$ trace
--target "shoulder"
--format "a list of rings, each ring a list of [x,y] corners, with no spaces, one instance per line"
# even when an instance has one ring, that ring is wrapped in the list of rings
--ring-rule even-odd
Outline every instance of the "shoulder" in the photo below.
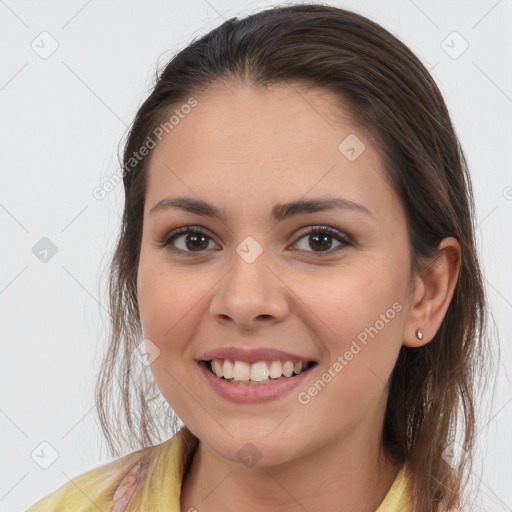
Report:
[[[376,512],[411,512],[410,501],[408,493],[408,473],[406,463],[400,467],[390,488],[384,499],[378,508]]]
[[[131,510],[179,510],[179,497],[183,474],[199,442],[185,425],[173,436],[163,443],[142,449],[89,471],[71,479],[51,494],[45,497],[29,508],[26,512],[84,512],[94,510],[117,512],[127,512]]]
[[[60,512],[69,511],[80,512],[88,510],[110,510],[117,512],[124,511],[128,502],[148,473],[152,452],[157,447],[150,447],[134,452],[77,476],[71,479],[51,494],[45,497],[29,508],[27,512]]]

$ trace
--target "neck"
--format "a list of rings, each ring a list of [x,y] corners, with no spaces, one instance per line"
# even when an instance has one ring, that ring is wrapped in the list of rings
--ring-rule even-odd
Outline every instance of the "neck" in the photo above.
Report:
[[[386,496],[400,468],[386,457],[380,447],[380,434],[371,436],[373,442],[369,442],[369,432],[357,429],[348,437],[333,440],[309,454],[278,465],[246,467],[219,456],[200,442],[183,481],[181,495],[181,510],[207,510],[211,512],[231,512],[247,509],[249,503],[252,512],[272,510],[276,512],[295,510],[337,510],[341,512],[374,512]]]

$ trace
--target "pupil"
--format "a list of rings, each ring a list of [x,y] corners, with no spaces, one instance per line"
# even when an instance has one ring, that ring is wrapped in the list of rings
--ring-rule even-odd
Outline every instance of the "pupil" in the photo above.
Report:
[[[327,248],[326,246],[320,247],[320,249],[328,249],[331,247],[332,243],[329,239],[330,239],[331,235],[324,233],[317,233],[319,234],[315,234],[311,235],[311,240],[313,240],[313,245],[310,240],[310,247],[314,249],[314,244],[315,244],[319,243],[320,245],[325,244],[327,244]]]
[[[206,248],[208,244],[204,235],[200,234],[196,234],[192,233],[187,236],[187,248],[192,250],[197,249]],[[203,246],[206,241],[206,245],[204,247],[201,245],[201,241],[202,241]],[[191,242],[190,246],[189,242]]]

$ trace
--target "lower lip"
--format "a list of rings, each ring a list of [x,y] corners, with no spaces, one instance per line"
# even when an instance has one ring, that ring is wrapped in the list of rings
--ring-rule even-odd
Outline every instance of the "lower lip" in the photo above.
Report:
[[[316,365],[295,376],[277,380],[266,384],[254,385],[233,384],[222,378],[220,378],[208,370],[205,361],[200,361],[199,367],[209,383],[216,392],[224,398],[236,402],[251,403],[264,402],[276,399],[295,388],[308,376],[310,372]]]

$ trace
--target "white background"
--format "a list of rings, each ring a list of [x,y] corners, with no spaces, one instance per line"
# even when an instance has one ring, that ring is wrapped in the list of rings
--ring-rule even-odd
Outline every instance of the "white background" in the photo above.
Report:
[[[75,476],[108,461],[94,413],[94,379],[105,341],[104,271],[118,227],[124,198],[121,184],[103,200],[94,199],[91,191],[116,172],[118,144],[152,84],[157,64],[163,65],[177,50],[232,16],[243,16],[273,4],[264,1],[241,4],[232,0],[148,1],[32,1],[0,0],[0,229],[2,241],[0,275],[1,352],[0,357],[0,511],[22,510]],[[500,347],[497,387],[488,399],[479,426],[476,488],[486,512],[512,510],[512,389],[510,384],[512,315],[512,273],[510,268],[512,213],[512,65],[512,0],[434,1],[419,0],[355,1],[329,2],[352,9],[380,23],[406,43],[432,72],[445,98],[469,162],[477,202],[478,242],[496,328],[490,334]],[[38,466],[29,455],[44,440],[56,449],[60,457],[46,470]],[[40,45],[45,30],[59,43],[56,51],[45,60],[32,49],[32,41]],[[42,237],[50,238],[58,252],[44,264],[31,251]],[[465,42],[451,33],[456,30],[470,46],[455,60],[442,47],[448,43],[457,53]]]

